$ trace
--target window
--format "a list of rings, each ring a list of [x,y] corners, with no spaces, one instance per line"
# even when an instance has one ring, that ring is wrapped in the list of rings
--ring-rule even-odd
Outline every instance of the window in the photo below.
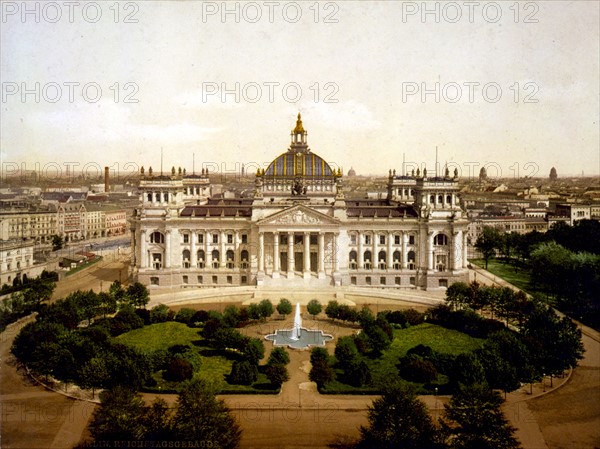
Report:
[[[365,237],[365,244],[367,245],[371,244],[371,237],[372,236],[368,235],[363,236]]]
[[[317,245],[317,235],[310,235],[310,245]]]
[[[380,243],[382,245],[386,243],[386,236],[384,235],[379,235],[379,245]]]
[[[215,274],[213,277],[212,275],[212,283],[214,284],[218,284],[218,278]]]
[[[415,286],[416,284],[416,278],[414,277],[410,277],[409,279],[409,283],[411,286]]]
[[[162,232],[154,231],[150,236],[150,242],[153,243],[164,243],[164,234],[160,233]]]
[[[217,244],[219,242],[219,238],[218,234],[213,234],[212,237],[212,242],[213,244]]]
[[[202,234],[198,234],[198,238],[197,239],[198,243],[203,244],[204,242],[204,235]]]
[[[159,285],[159,277],[151,277],[150,280],[150,284],[153,285]]]
[[[228,250],[226,253],[227,268],[231,269],[234,268],[235,255],[233,250]]]
[[[183,275],[185,276],[182,276],[182,280],[183,284],[188,284],[189,282],[189,280],[187,275]]]
[[[399,251],[395,251],[393,254],[393,268],[395,269],[399,269],[400,267],[400,253]]]
[[[397,245],[401,244],[401,236],[399,235],[395,235],[394,238],[394,244]]]
[[[434,238],[434,245],[439,246],[446,246],[448,243],[448,239],[446,235],[444,234],[437,234]]]
[[[438,203],[441,204],[443,203],[443,195],[438,195]]]
[[[386,285],[386,278],[384,277],[380,277],[380,284],[382,285]]]
[[[183,243],[189,243],[189,234],[185,233],[187,234],[183,234]]]
[[[367,276],[365,280],[367,285],[372,285],[372,281],[370,276]]]
[[[233,234],[228,234],[227,237],[227,242],[228,244],[232,244],[233,242]]]
[[[249,268],[249,254],[247,250],[243,250],[241,253],[241,267],[242,269],[246,269]]]
[[[279,235],[280,245],[286,245],[288,241],[288,239],[287,235]]]
[[[227,276],[226,281],[227,279],[227,284],[231,284],[230,285],[233,283],[233,279],[232,276]]]
[[[204,250],[198,250],[197,255],[197,267],[200,268],[204,268],[205,266],[205,260],[206,262],[205,254]]]
[[[169,195],[166,191],[163,195],[163,200],[164,202],[168,202],[169,196]]]
[[[357,243],[357,235],[355,234],[351,234],[350,237],[350,242],[352,245],[356,245]]]
[[[444,271],[446,270],[447,256],[445,255],[436,255],[436,267],[437,271]]]
[[[190,268],[190,251],[186,249],[182,253],[183,268]]]
[[[446,202],[448,205],[452,205],[452,197],[451,195],[447,195],[446,198]]]
[[[197,280],[198,284],[203,284],[203,276],[199,275],[198,277],[197,275]]]
[[[246,284],[248,283],[247,276],[241,276],[241,282],[242,284]]]
[[[243,244],[247,244],[248,240],[247,234],[242,234],[241,239],[241,243]]]
[[[372,256],[371,251],[366,251],[365,250],[363,259],[364,261],[364,266],[366,269],[370,269],[371,267]]]
[[[151,202],[152,200],[152,193],[148,193],[147,196],[147,201]]]
[[[439,279],[438,283],[439,285],[439,287],[447,288],[448,286],[448,280],[446,279]]]
[[[379,269],[386,269],[386,252],[384,251],[380,251],[378,254],[378,265]]]
[[[352,276],[350,279],[351,285],[355,285],[357,284],[357,280],[356,276]]]
[[[355,251],[351,251],[349,255],[349,268],[352,269],[356,269],[357,267],[357,252]]]
[[[401,285],[401,277],[395,277],[395,285]]]
[[[430,202],[431,204],[435,203],[435,195],[430,195]]]
[[[157,270],[162,268],[162,254],[160,253],[153,253],[152,256],[152,264],[154,269],[158,269]]]
[[[414,245],[415,243],[415,236],[413,235],[409,235],[409,243],[410,245]]]

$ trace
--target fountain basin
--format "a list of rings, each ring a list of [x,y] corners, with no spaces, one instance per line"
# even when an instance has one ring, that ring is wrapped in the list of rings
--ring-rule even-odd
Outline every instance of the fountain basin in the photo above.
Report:
[[[325,346],[325,343],[333,339],[333,335],[326,334],[321,330],[311,330],[304,328],[295,328],[284,330],[279,329],[274,332],[276,333],[265,336],[265,339],[273,342],[275,346],[287,346],[294,349],[304,349],[313,346]],[[297,329],[301,330],[297,333]],[[295,338],[298,333],[297,339]]]

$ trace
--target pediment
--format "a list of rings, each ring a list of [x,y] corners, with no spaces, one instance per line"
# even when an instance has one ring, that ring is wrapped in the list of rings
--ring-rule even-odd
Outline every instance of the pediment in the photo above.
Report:
[[[339,221],[334,218],[305,206],[297,205],[277,213],[263,219],[258,222],[259,225],[338,225]]]

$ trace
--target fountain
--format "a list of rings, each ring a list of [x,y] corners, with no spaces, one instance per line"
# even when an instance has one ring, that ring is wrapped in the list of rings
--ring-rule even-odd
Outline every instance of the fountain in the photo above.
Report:
[[[291,339],[296,341],[300,339],[302,322],[300,312],[300,307],[299,303],[297,303],[294,321],[294,325],[292,330]]]
[[[311,330],[302,327],[302,320],[300,310],[300,304],[297,303],[295,312],[294,323],[292,329],[277,329],[274,334],[270,334],[265,337],[268,340],[273,342],[275,346],[287,346],[294,349],[305,349],[311,346],[324,346],[326,342],[333,339],[332,335],[326,334],[319,330]]]

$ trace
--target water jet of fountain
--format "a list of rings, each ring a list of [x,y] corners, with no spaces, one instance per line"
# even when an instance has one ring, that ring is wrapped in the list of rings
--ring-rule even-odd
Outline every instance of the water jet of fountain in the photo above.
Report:
[[[302,322],[300,312],[300,304],[298,303],[297,302],[295,316],[294,320],[294,324],[290,338],[290,339],[294,340],[298,340],[300,339],[301,329]]]

